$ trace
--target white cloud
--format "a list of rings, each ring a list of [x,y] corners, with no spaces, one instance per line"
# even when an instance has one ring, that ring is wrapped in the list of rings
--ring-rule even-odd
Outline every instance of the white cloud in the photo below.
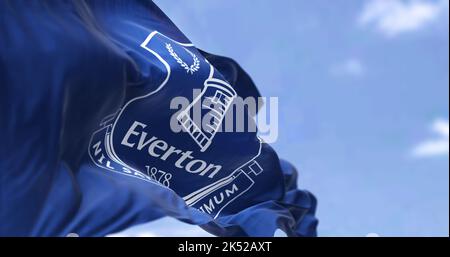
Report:
[[[445,12],[448,14],[448,0],[370,0],[365,6],[362,13],[359,17],[359,23],[363,26],[374,25],[377,30],[389,37],[392,37],[402,33],[418,30],[434,22]]]
[[[444,155],[448,156],[449,152],[449,121],[440,119],[435,121],[432,125],[431,129],[438,137],[424,141],[415,147],[412,152],[413,156],[418,157],[444,156]]]
[[[361,61],[359,59],[355,58],[351,58],[346,60],[331,67],[331,74],[337,76],[342,76],[359,77],[363,76],[365,73],[365,68]]]

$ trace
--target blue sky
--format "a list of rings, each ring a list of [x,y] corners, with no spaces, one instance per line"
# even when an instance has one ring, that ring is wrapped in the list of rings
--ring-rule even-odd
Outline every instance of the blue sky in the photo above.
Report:
[[[449,230],[449,95],[449,8],[447,0],[412,1],[390,0],[343,1],[273,0],[244,1],[240,0],[157,0],[157,4],[191,40],[197,47],[210,52],[234,58],[248,71],[264,96],[279,96],[279,139],[273,145],[281,157],[293,163],[300,170],[299,185],[315,193],[318,199],[319,236],[364,236],[371,232],[384,236],[449,236]],[[126,231],[126,235],[148,235],[185,236],[207,235],[200,229],[167,218]]]

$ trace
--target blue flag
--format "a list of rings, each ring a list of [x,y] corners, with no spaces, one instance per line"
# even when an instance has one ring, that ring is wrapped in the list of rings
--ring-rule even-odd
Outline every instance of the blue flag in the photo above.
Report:
[[[231,59],[210,54],[197,49],[151,1],[0,1],[0,8],[0,212],[0,236],[64,236],[72,232],[84,236],[103,236],[131,226],[169,216],[201,227],[212,234],[220,236],[272,236],[278,227],[291,236],[316,236],[317,221],[314,215],[317,200],[308,192],[297,189],[297,172],[290,164],[279,159],[273,149],[259,138],[256,132],[220,132],[235,97],[260,97],[259,92],[247,74]],[[203,104],[199,117],[207,120],[206,129],[193,115],[198,102]],[[181,108],[172,101],[177,98],[190,100]],[[174,123],[181,131],[173,131]]]

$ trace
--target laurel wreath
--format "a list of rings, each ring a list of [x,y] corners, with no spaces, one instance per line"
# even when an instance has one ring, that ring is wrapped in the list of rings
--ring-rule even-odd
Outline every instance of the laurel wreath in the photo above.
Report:
[[[191,52],[187,50],[186,51],[192,56],[193,60],[193,64],[189,66],[189,65],[184,62],[177,54],[174,50],[170,43],[166,43],[166,48],[172,57],[185,69],[187,73],[190,73],[191,75],[195,72],[199,70],[200,66],[200,62],[196,55]]]

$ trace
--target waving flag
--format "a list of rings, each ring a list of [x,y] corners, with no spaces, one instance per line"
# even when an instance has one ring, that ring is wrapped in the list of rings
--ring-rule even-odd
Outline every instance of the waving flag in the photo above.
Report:
[[[0,1],[0,136],[2,144],[0,155],[0,235],[21,236],[64,236],[72,232],[84,236],[103,236],[137,224],[168,216],[200,226],[210,233],[221,236],[272,236],[278,227],[291,236],[314,236],[317,222],[314,216],[316,201],[310,193],[296,189],[297,173],[291,165],[279,159],[271,147],[258,138],[256,132],[225,133],[220,131],[235,97],[258,97],[259,93],[248,75],[231,59],[210,54],[197,49],[151,1],[4,1]],[[179,110],[171,108],[172,100],[177,97],[189,98],[189,104]],[[206,127],[193,116],[197,103],[204,103],[200,116],[210,121]],[[171,126],[175,123],[183,130],[175,132]]]

